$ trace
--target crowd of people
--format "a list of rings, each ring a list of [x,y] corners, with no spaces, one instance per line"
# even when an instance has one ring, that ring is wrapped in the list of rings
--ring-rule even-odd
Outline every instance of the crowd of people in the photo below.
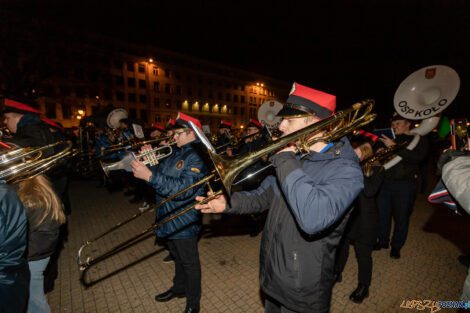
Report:
[[[405,146],[417,136],[411,133],[413,123],[397,113],[390,120],[395,137],[377,136],[364,130],[330,141],[314,140],[300,153],[295,143],[281,147],[275,153],[267,154],[242,171],[239,177],[252,177],[233,187],[231,194],[215,195],[203,184],[187,190],[156,208],[155,223],[161,222],[193,204],[195,208],[156,229],[155,234],[168,247],[169,253],[165,260],[174,262],[174,277],[167,290],[155,296],[155,301],[164,302],[181,297],[186,298],[186,313],[200,312],[201,295],[201,266],[198,247],[202,226],[201,213],[247,214],[251,226],[250,235],[255,236],[262,230],[260,261],[260,286],[266,297],[265,312],[329,312],[333,285],[340,283],[349,252],[349,246],[353,243],[358,266],[358,284],[349,297],[352,302],[361,303],[368,297],[373,275],[373,250],[390,249],[390,257],[397,260],[406,241],[423,161],[429,150],[430,142],[426,136],[420,136],[417,144],[412,149]],[[10,312],[50,312],[44,292],[44,273],[57,254],[60,234],[70,210],[67,206],[67,164],[61,164],[44,174],[14,185],[0,184],[0,310],[8,305]],[[165,126],[152,124],[143,140],[135,137],[129,119],[121,119],[116,130],[96,125],[90,138],[92,155],[104,164],[120,163],[119,170],[98,171],[99,187],[124,188],[125,195],[134,196],[129,202],[140,204],[139,209],[143,212],[165,199],[201,181],[215,167],[208,154],[209,145],[199,133],[204,129],[198,119],[181,112]],[[335,114],[336,96],[295,83],[286,103],[276,115],[283,118],[278,130],[286,136],[322,121]],[[9,100],[5,102],[4,123],[13,135],[7,142],[21,147],[45,145],[65,138],[59,125],[48,124],[41,120],[40,112],[26,105]],[[269,131],[255,119],[251,119],[242,133],[235,135],[230,122],[222,120],[210,143],[219,155],[235,156],[246,155],[276,141]],[[446,159],[442,174],[443,181],[460,206],[470,213],[468,193],[469,156],[464,151]],[[386,170],[380,159],[363,167],[378,152],[401,145],[394,153],[402,160]],[[171,146],[172,153],[159,159],[155,155],[155,147]],[[466,301],[470,298],[470,271],[461,298]],[[322,138],[328,130],[320,129],[310,134],[308,138]],[[125,157],[131,153],[142,156],[131,160]],[[146,161],[152,158],[153,162],[150,167]],[[206,194],[214,197],[207,201]],[[393,234],[390,228],[394,219]]]

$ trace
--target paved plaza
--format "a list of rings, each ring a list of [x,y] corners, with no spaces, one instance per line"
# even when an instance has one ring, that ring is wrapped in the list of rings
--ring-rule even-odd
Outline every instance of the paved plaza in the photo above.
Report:
[[[73,181],[70,186],[70,195],[72,203],[72,214],[69,218],[69,235],[59,259],[59,275],[53,291],[47,295],[53,312],[113,313],[118,312],[184,312],[185,299],[176,299],[166,303],[156,303],[153,296],[165,291],[171,286],[174,269],[173,263],[162,263],[163,258],[169,254],[162,245],[154,245],[154,237],[150,237],[91,268],[86,274],[86,279],[90,286],[86,287],[80,283],[80,272],[76,262],[77,250],[85,240],[138,212],[138,205],[130,204],[122,192],[109,193],[105,188],[96,188],[97,181]],[[424,195],[419,194],[412,217],[408,240],[402,251],[402,258],[398,260],[390,259],[388,249],[373,253],[374,268],[370,296],[361,304],[354,304],[347,298],[357,284],[357,266],[352,245],[350,256],[343,275],[343,281],[335,286],[332,299],[331,312],[417,312],[417,309],[399,308],[404,300],[458,300],[467,270],[456,258],[464,251],[470,251],[469,218],[460,217],[445,208],[428,204]],[[204,233],[199,243],[200,256],[202,267],[202,289],[201,312],[264,312],[263,296],[260,291],[258,276],[260,235],[250,238],[248,229],[244,226],[247,220],[241,217],[204,216]],[[132,233],[137,233],[147,228],[154,221],[154,213],[149,213],[89,248],[86,254],[99,253],[126,238]],[[454,312],[450,308],[440,312]]]

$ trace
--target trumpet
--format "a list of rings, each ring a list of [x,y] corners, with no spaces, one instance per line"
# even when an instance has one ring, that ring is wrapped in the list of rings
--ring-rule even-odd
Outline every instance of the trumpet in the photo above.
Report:
[[[102,147],[101,150],[102,155],[106,153],[114,152],[124,150],[136,149],[144,145],[167,140],[172,140],[172,136],[162,136],[164,137],[160,137],[153,139],[133,143],[129,141],[125,141],[117,144],[111,145],[107,147]]]
[[[246,139],[251,138],[256,139],[263,136],[260,132],[256,132],[256,133],[244,136],[239,139],[236,137],[231,135],[230,137],[229,135],[229,142],[226,143],[218,146],[214,149],[218,150],[227,146],[238,146],[246,140]]]
[[[173,151],[171,146],[175,144],[175,142],[171,143],[171,144],[158,147],[140,154],[136,154],[133,152],[126,154],[120,161],[107,163],[100,159],[100,164],[106,176],[109,177],[110,171],[119,170],[123,169],[129,172],[131,171],[131,167],[130,163],[134,160],[138,160],[146,165],[153,166],[158,164],[159,160],[167,157],[172,154]],[[168,152],[160,152],[166,150]]]
[[[377,152],[365,160],[361,161],[361,167],[365,176],[369,178],[372,174],[372,167],[377,163],[382,166],[384,164],[395,155],[397,151],[407,146],[408,142],[407,141],[401,143],[393,145],[393,146],[385,148]]]
[[[165,203],[186,192],[203,184],[207,184],[211,194],[199,203],[206,203],[225,192],[221,189],[217,191],[213,190],[211,184],[218,181],[222,183],[226,193],[230,196],[232,183],[239,173],[265,155],[278,150],[294,141],[298,152],[306,154],[310,146],[319,141],[333,141],[375,120],[376,114],[371,113],[374,104],[374,100],[366,100],[355,104],[349,108],[319,122],[297,131],[267,144],[259,150],[245,155],[228,157],[216,154],[216,150],[210,143],[208,138],[196,127],[190,122],[195,133],[207,148],[215,167],[211,174],[205,177],[198,182],[155,204],[145,211],[136,214],[83,244],[77,252],[77,263],[82,273],[91,266],[123,250],[156,229],[191,210],[197,205],[195,203],[162,221],[152,225],[139,233],[97,256],[84,258],[82,255],[87,247],[97,240],[146,213],[154,210]],[[326,132],[320,137],[309,138],[320,131]]]

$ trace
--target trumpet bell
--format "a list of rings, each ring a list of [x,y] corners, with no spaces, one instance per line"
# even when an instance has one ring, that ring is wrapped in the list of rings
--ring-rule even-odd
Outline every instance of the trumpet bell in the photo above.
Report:
[[[130,173],[132,169],[130,163],[135,159],[132,153],[127,153],[120,161],[114,162],[105,162],[102,160],[100,160],[100,164],[106,176],[109,177],[110,175],[110,171],[120,170],[124,170]]]

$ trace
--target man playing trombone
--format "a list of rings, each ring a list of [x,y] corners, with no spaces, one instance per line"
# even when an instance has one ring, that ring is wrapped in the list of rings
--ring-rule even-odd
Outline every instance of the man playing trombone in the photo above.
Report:
[[[232,193],[229,204],[224,196],[219,196],[205,204],[201,204],[195,207],[205,213],[221,213],[245,214],[261,212],[269,209],[261,244],[260,267],[260,280],[261,288],[267,296],[265,306],[266,312],[328,312],[334,280],[334,264],[335,252],[347,221],[347,209],[363,187],[363,176],[357,157],[347,139],[344,137],[336,142],[329,143],[318,141],[309,147],[309,153],[302,158],[296,154],[296,149],[291,146],[286,147],[270,158],[275,170],[275,175],[267,176],[256,190]],[[278,115],[284,118],[279,128],[285,136],[315,123],[333,114],[336,106],[336,97],[295,83],[285,105]],[[326,131],[320,130],[312,136],[320,136]],[[203,197],[196,197],[200,202]]]
[[[150,170],[138,160],[130,162],[135,177],[145,180],[155,189],[157,203],[201,180],[207,174],[207,170],[199,154],[199,141],[188,124],[190,120],[202,130],[200,121],[179,112],[174,128],[174,137],[177,147],[170,156],[164,159],[155,169]],[[197,238],[201,228],[201,217],[199,212],[194,209],[187,213],[176,218],[157,229],[156,235],[161,238],[167,238],[169,250],[175,261],[175,274],[172,287],[167,291],[156,296],[155,300],[161,302],[168,301],[176,297],[187,297],[185,313],[192,313],[199,312],[199,308],[201,293],[201,270],[197,245]],[[195,196],[204,194],[204,185],[192,189],[157,208],[156,213],[157,222],[167,218],[188,206],[195,203]]]

